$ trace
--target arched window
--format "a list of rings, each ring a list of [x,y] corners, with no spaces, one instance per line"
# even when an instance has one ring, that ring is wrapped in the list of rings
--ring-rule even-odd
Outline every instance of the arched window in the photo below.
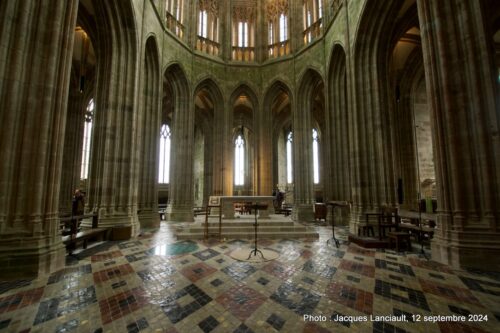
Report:
[[[287,170],[287,183],[289,183],[289,184],[293,182],[293,171],[292,166],[293,168],[292,151],[292,145],[293,135],[291,131],[290,131],[287,136],[286,147],[286,156],[287,166],[286,164]]]
[[[164,124],[161,128],[160,135],[160,140],[159,163],[159,183],[168,184],[169,182],[170,158],[171,138],[171,134],[170,129],[168,125]]]
[[[312,136],[313,140],[312,145],[313,143],[313,168],[314,180],[314,184],[318,184],[319,182],[319,158],[318,139],[318,133],[316,129],[312,129]]]
[[[245,142],[243,138],[242,134],[239,134],[235,141],[235,179],[235,185],[244,185],[245,167]]]
[[[80,179],[87,179],[88,175],[90,155],[91,140],[92,128],[94,113],[95,104],[93,99],[91,99],[86,109],[85,116],[83,139],[82,156],[81,172]]]

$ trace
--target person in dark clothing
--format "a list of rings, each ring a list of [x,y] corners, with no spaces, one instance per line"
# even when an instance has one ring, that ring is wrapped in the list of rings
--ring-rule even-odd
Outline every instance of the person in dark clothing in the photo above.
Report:
[[[78,189],[76,189],[72,200],[72,216],[79,216],[84,214],[84,205],[85,207],[84,198],[84,194]],[[76,234],[79,226],[80,219],[76,218],[77,219],[72,219],[71,224],[71,232],[72,234]]]

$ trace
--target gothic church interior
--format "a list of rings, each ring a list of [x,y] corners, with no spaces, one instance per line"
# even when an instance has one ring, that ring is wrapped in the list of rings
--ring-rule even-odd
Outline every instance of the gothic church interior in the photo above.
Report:
[[[500,2],[493,0],[227,0],[42,0],[38,1],[1,1],[0,6],[0,332],[277,332],[456,332],[494,332],[500,321]],[[277,260],[235,260],[234,251],[251,249],[258,234],[260,248],[277,254]],[[209,222],[211,198],[220,198],[219,221]],[[257,210],[259,199],[268,206]],[[385,316],[385,320],[372,319],[372,315]]]

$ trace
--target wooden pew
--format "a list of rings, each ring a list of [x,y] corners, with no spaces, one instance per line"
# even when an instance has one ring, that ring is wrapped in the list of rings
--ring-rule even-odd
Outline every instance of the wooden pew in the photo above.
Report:
[[[93,214],[89,214],[76,216],[64,217],[60,218],[60,224],[61,228],[62,240],[71,255],[73,250],[77,247],[79,243],[82,243],[83,249],[86,249],[89,241],[95,239],[104,240],[108,240],[110,228],[98,228],[98,217],[97,212]],[[78,223],[84,218],[89,218],[92,217],[92,228],[79,231]],[[67,222],[69,222],[70,228],[69,233],[67,233]]]

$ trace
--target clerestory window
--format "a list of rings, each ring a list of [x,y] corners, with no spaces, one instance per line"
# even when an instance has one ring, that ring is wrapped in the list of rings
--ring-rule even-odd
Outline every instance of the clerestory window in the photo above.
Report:
[[[94,114],[95,104],[92,98],[86,108],[84,119],[83,145],[82,148],[81,170],[80,179],[87,179],[88,177],[90,158],[91,141],[92,129]]]

